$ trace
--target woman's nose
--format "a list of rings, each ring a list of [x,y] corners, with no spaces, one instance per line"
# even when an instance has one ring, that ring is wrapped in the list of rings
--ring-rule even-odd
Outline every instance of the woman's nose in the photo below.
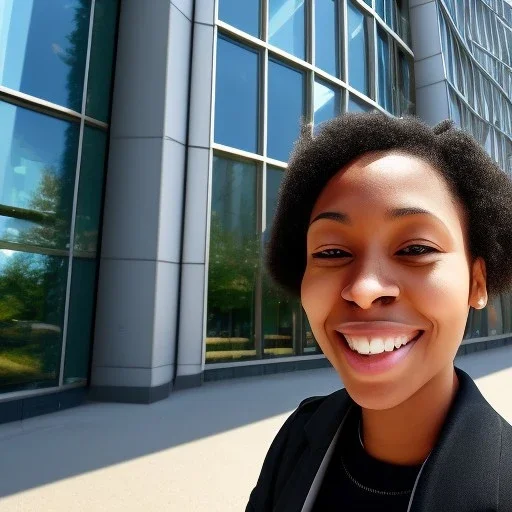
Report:
[[[375,303],[388,304],[394,301],[399,296],[400,290],[395,280],[387,273],[377,261],[373,264],[367,261],[366,264],[353,273],[344,287],[341,294],[343,299],[358,305],[362,309],[370,309]]]

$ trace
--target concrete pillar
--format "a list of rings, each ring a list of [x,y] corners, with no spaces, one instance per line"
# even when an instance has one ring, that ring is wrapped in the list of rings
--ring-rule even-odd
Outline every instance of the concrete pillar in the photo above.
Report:
[[[214,58],[214,0],[196,0],[194,14],[193,45],[191,64],[191,97],[189,127],[189,141],[187,165],[184,228],[184,240],[181,282],[179,323],[177,376],[175,384],[176,389],[201,385],[204,368],[204,353],[205,321],[207,301],[206,293],[208,242],[209,196],[212,152],[211,147],[211,115],[213,102]]]
[[[444,66],[436,0],[409,0],[412,43],[412,47],[415,57],[416,107],[417,115],[429,124],[434,125],[445,119],[450,118],[448,88]]]
[[[191,51],[193,0],[122,0],[114,91],[109,159],[106,192],[96,322],[91,381],[91,398],[130,402],[151,402],[168,396],[174,379],[178,306],[182,247],[183,208],[188,126],[189,78]]]

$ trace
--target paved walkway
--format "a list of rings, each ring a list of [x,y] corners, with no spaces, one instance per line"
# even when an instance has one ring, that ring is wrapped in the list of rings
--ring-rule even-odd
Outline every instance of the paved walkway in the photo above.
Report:
[[[250,491],[255,482],[268,445],[287,416],[305,396],[330,393],[340,386],[334,370],[323,369],[263,377],[211,383],[199,388],[175,393],[166,400],[148,406],[94,403],[58,413],[0,426],[0,512],[76,512],[127,511],[228,512],[243,511]],[[497,410],[512,423],[512,403],[509,392],[512,381],[512,346],[462,356],[456,363],[473,376],[484,394]]]

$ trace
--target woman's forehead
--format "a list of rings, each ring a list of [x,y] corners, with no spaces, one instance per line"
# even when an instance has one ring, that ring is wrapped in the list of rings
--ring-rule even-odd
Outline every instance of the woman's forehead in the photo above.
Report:
[[[452,193],[441,173],[425,160],[409,154],[394,152],[372,152],[357,158],[341,169],[330,179],[318,197],[311,213],[311,220],[321,212],[330,210],[337,211],[342,210],[346,213],[350,210],[367,215],[372,211],[381,213],[385,210],[416,207],[441,212],[459,225],[463,220],[463,209]]]

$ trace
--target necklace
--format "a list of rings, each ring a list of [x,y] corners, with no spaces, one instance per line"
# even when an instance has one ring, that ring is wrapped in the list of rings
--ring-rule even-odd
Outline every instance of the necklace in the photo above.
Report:
[[[340,457],[341,463],[344,471],[346,475],[354,485],[367,492],[379,495],[388,496],[402,496],[407,495],[412,493],[412,489],[403,491],[384,491],[371,488],[362,484],[352,476],[345,464],[342,457]],[[359,418],[358,429],[358,436],[361,447],[364,449],[364,444],[362,440],[361,431],[361,418]]]

